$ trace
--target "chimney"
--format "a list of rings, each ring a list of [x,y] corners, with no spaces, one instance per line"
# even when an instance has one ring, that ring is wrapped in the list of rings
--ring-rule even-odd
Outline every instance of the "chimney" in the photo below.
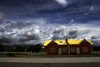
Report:
[[[66,38],[65,42],[66,40],[66,43],[68,43],[68,39]]]
[[[68,45],[69,45],[67,37],[66,40],[65,40]]]

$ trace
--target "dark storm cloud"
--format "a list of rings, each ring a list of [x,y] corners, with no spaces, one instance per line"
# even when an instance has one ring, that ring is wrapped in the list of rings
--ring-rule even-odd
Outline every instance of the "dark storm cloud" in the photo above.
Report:
[[[1,38],[0,39],[0,43],[12,43],[13,40],[9,38],[5,37]]]
[[[62,38],[66,39],[64,38],[73,39],[74,39],[78,37],[79,35],[79,34],[78,30],[70,30],[67,35],[66,35]]]
[[[52,40],[59,40],[63,38],[59,36],[60,35],[54,34],[51,39]]]
[[[80,33],[80,35],[85,34],[87,34],[91,32],[88,28],[87,30],[83,30],[79,31]]]
[[[71,8],[78,8],[91,6],[98,5],[96,6],[100,5],[100,0],[74,0],[66,7]]]
[[[11,29],[0,28],[0,43],[13,43],[11,42],[16,41],[16,37],[15,39],[13,36],[18,33],[15,32]]]
[[[67,38],[70,39],[84,38],[88,36],[94,35],[95,34],[90,34],[93,32],[89,30],[92,28],[86,29],[88,30],[80,29],[75,29],[73,24],[73,29],[72,27],[72,29],[69,28],[70,25],[67,25],[73,18],[74,22],[72,23],[75,24],[75,22],[77,27],[78,22],[79,24],[83,23],[92,24],[97,26],[98,25],[99,27],[99,23],[94,23],[97,21],[99,22],[100,20],[100,0],[66,0],[66,5],[65,3],[63,4],[59,2],[56,0],[0,0],[0,23],[4,23],[2,24],[0,24],[0,39],[2,43],[13,43],[11,42],[16,41],[22,43],[26,42],[30,43],[30,41],[35,42],[39,40],[42,41],[43,39],[43,41],[52,39],[57,40],[62,39],[62,40]],[[94,43],[98,43],[99,45],[100,37],[98,36],[92,36],[91,39]],[[69,26],[65,28],[57,27],[59,26],[62,26],[62,24],[65,25]],[[52,24],[51,25],[50,28],[48,23]],[[58,26],[56,25],[53,23],[58,23],[58,25]],[[18,18],[20,18],[20,20],[15,20]],[[81,25],[82,26],[78,25],[81,27],[85,27]],[[65,0],[61,0],[61,1],[65,1]],[[95,21],[95,22],[91,22],[91,21]],[[43,25],[43,26],[41,25],[42,23]],[[89,24],[88,27],[90,27]],[[43,24],[46,23],[48,24]],[[43,27],[38,27],[41,26]],[[28,30],[31,29],[33,30]],[[63,5],[65,4],[65,6]],[[4,16],[5,14],[5,18]],[[93,29],[93,26],[92,27]],[[48,28],[45,28],[46,27]]]
[[[59,40],[59,39],[62,40],[67,38],[70,39],[79,39],[82,38],[80,39],[87,38],[88,34],[89,34],[93,31],[89,29],[83,30],[85,29],[81,29],[81,30],[78,28],[72,27],[74,28],[58,28],[54,30],[52,34],[53,34],[52,38],[50,39]],[[67,30],[67,31],[66,32],[66,30]]]
[[[47,22],[43,19],[35,19],[31,21],[30,20],[28,21],[24,21],[18,20],[14,22],[13,20],[13,22],[9,21],[5,22],[5,28],[12,28],[10,29],[15,28],[16,28],[20,29],[28,27],[34,25],[32,26],[38,25],[42,25],[46,23]]]
[[[24,19],[31,18],[31,19],[40,17],[41,18],[47,18],[47,21],[51,23],[67,23],[72,19],[76,20],[75,21],[75,22],[88,23],[86,22],[91,21],[100,20],[99,17],[100,19],[100,14],[99,16],[100,12],[99,6],[100,4],[100,0],[66,0],[68,3],[69,4],[64,7],[59,3],[55,0],[1,0],[0,3],[0,10],[4,12],[6,15],[6,19],[14,19],[14,20],[19,17],[22,19]],[[91,7],[93,7],[92,11],[91,8]],[[60,19],[62,20],[59,20]]]
[[[23,19],[28,18],[33,18],[34,17],[35,18],[40,16],[37,12],[37,11],[42,10],[49,9],[53,9],[61,7],[60,3],[59,5],[55,0],[14,0],[16,1],[12,0],[1,0],[0,3],[0,7],[1,5],[0,10],[6,13],[6,18],[9,19],[15,19],[19,17],[22,19],[25,18]]]
[[[63,32],[65,30],[61,29],[57,30],[55,29],[53,32],[53,34],[59,34]]]
[[[39,40],[41,38],[36,34],[28,35],[24,34],[24,36],[23,34],[19,41],[20,42],[26,42],[32,40]]]
[[[100,46],[100,42],[98,41],[92,41],[91,39],[91,41],[93,44],[93,46]]]
[[[62,27],[58,28],[56,28],[52,33],[53,35],[51,39],[54,40],[58,40],[61,39],[59,40],[63,39],[64,33],[64,28]]]
[[[49,27],[47,28],[43,31],[44,36],[45,35],[50,36],[50,32],[51,34],[53,30],[51,27]]]
[[[58,28],[58,29],[56,29],[53,31],[53,35],[51,39],[53,39],[53,40],[59,40],[60,39],[60,40],[66,39],[67,37],[68,39],[74,39],[77,38],[77,36],[79,36],[79,33],[78,30],[70,30],[71,31],[67,30],[67,32],[65,31],[66,29],[65,28]],[[66,32],[66,34],[64,35],[65,32]],[[67,33],[69,33],[67,34]],[[65,29],[65,30],[64,29]]]
[[[90,40],[94,45],[92,46],[100,46],[100,39],[96,40],[90,39]]]
[[[94,35],[96,36],[91,36],[91,40],[90,38],[91,42],[95,45],[93,46],[99,46],[100,44],[100,35]]]
[[[55,40],[62,40],[68,38],[69,39],[73,39],[77,38],[78,34],[79,33],[75,34],[71,34],[73,35],[68,34],[66,35],[62,35],[62,36],[58,34],[53,34],[52,38],[50,39]]]
[[[68,36],[69,34],[70,38],[75,39],[73,38],[77,38],[78,34],[77,30],[71,30],[73,31],[69,31]]]
[[[0,32],[5,32],[6,30],[4,28],[0,28]]]
[[[0,24],[3,23],[4,17],[4,13],[2,12],[0,12]]]
[[[62,37],[64,38],[62,39],[67,39],[65,38],[70,39],[72,38],[68,35],[66,35]]]
[[[5,23],[7,24],[11,22],[12,21],[6,21]]]
[[[6,32],[13,32],[13,30],[12,29],[0,28],[0,31],[1,33]]]
[[[55,0],[1,0],[0,1],[1,6],[2,5],[13,6],[22,6],[24,4],[25,5],[29,4],[38,5],[49,3],[51,1],[51,2]]]
[[[0,31],[1,32],[0,35],[0,43],[11,43],[16,42],[16,44],[20,42],[21,43],[33,40],[40,40],[40,38],[38,34],[34,33],[32,33],[36,31],[32,29],[33,30],[23,31],[25,32],[21,31],[19,31],[24,33],[19,33],[19,32],[11,29],[5,29],[1,28]],[[29,44],[30,44],[30,43],[29,42]],[[18,32],[18,33],[17,33],[17,32]]]
[[[80,39],[81,38],[82,39],[88,36],[90,35],[88,34],[92,35],[92,30],[88,32],[86,32],[90,29],[83,30],[85,29],[82,29],[80,30],[74,27],[72,28],[62,26],[60,27],[55,27],[57,28],[50,27],[48,26],[47,28],[43,29],[36,27],[38,28],[34,27],[32,30],[32,27],[29,31],[28,29],[26,30],[25,28],[25,32],[23,29],[16,31],[18,32],[13,32],[13,30],[11,29],[6,30],[8,29],[6,29],[2,32],[3,27],[1,30],[0,37],[1,42],[0,40],[0,42],[3,43],[11,43],[16,42],[16,44],[20,44],[19,43],[21,44],[26,43],[24,44],[28,43],[27,44],[35,43],[40,42],[38,43],[42,42],[42,40],[44,41],[49,40],[65,40],[66,38],[71,39],[75,39],[79,38]],[[100,38],[99,36],[92,36],[90,40],[95,44],[99,44],[99,39],[100,41],[99,37]]]
[[[67,34],[69,35],[73,35],[77,34],[77,30],[72,30],[74,31],[71,31]]]
[[[5,27],[8,28],[18,28],[19,29],[24,28],[28,26],[30,26],[34,23],[28,22],[29,23],[26,22],[18,21],[15,23],[11,23]]]
[[[74,0],[65,7],[63,7],[55,9],[50,10],[46,9],[48,10],[42,10],[38,12],[44,16],[50,14],[49,17],[50,17],[51,14],[51,18],[54,19],[52,17],[53,15],[55,19],[62,19],[63,22],[62,23],[68,22],[69,21],[74,18],[76,22],[79,22],[84,23],[82,22],[87,23],[89,21],[91,21],[100,20],[99,17],[100,19],[100,14],[99,16],[100,12],[100,7],[99,9],[100,0],[94,0],[96,1],[92,0]],[[94,10],[90,10],[92,6],[94,6]],[[57,15],[59,12],[59,16]],[[69,0],[68,1],[69,3]],[[66,19],[68,20],[65,20]]]
[[[99,37],[97,36],[92,36],[91,39],[98,39],[100,36]]]
[[[67,0],[69,4],[65,7],[63,8],[54,9],[54,10],[48,10],[46,11],[45,9],[43,13],[45,13],[47,12],[50,13],[51,12],[51,13],[54,13],[55,12],[56,13],[56,12],[64,12],[64,11],[67,11],[68,12],[71,11],[72,14],[74,11],[73,10],[75,10],[76,13],[76,9],[78,11],[79,9],[86,9],[86,10],[83,11],[89,10],[91,6],[98,6],[99,7],[98,5],[100,5],[100,0],[95,0],[95,1],[94,0]],[[87,8],[89,8],[87,9]],[[71,2],[70,2],[71,1]],[[80,11],[79,12],[80,12]]]

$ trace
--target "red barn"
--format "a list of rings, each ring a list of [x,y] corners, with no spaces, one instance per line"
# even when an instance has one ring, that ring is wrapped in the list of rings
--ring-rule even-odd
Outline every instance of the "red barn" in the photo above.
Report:
[[[44,51],[48,53],[48,55],[57,55],[62,54],[60,55],[74,54],[91,54],[92,48],[93,43],[88,40],[85,39],[81,40],[69,40],[65,39],[67,40],[55,40],[49,41],[45,41],[44,46],[43,44]]]

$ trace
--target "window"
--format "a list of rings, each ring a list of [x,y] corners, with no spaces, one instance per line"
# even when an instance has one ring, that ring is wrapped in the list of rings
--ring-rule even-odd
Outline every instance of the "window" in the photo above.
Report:
[[[83,52],[87,52],[88,50],[88,48],[87,47],[83,47]]]
[[[75,48],[71,48],[71,52],[75,52]]]
[[[63,48],[63,52],[67,52],[67,48]]]
[[[55,52],[55,48],[51,48],[51,52]]]

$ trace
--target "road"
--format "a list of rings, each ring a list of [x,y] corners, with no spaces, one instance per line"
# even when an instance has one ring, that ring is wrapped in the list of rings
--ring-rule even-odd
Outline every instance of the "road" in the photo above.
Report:
[[[0,57],[0,62],[22,62],[31,63],[29,62],[34,63],[74,63],[72,62],[76,63],[87,62],[100,62],[100,57],[74,57],[60,58],[28,58],[14,57]]]
[[[100,67],[100,57],[75,57],[71,58],[73,57],[61,58],[28,58],[14,57],[0,57],[0,67]]]

